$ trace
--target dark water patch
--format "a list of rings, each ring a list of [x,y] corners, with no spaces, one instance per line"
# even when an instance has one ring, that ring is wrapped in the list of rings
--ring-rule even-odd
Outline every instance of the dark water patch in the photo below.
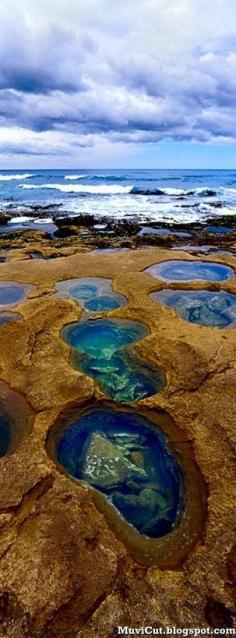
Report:
[[[158,369],[151,365],[145,364],[132,352],[132,344],[148,335],[148,329],[143,325],[134,321],[119,319],[99,319],[83,321],[70,325],[62,330],[62,337],[72,348],[74,365],[93,378],[108,396],[120,403],[129,403],[154,394],[161,390],[165,384],[164,374]]]
[[[0,326],[5,324],[21,320],[22,318],[20,314],[11,312],[0,312]]]
[[[7,281],[0,281],[0,311],[3,306],[8,308],[22,302],[26,298],[28,293],[34,290],[35,286],[23,284],[15,282]]]
[[[174,260],[168,260],[170,261],[161,262],[150,267],[145,271],[155,278],[166,281],[223,281],[229,280],[230,278],[234,276],[234,272],[233,268],[217,263],[213,262]]]
[[[131,191],[131,194],[139,195],[152,196],[161,196],[165,195],[165,191],[159,188],[152,189],[148,189],[136,187],[133,187]]]
[[[162,412],[145,410],[136,412],[130,408],[118,409],[113,403],[104,402],[91,404],[83,408],[75,406],[61,414],[49,432],[46,445],[48,454],[56,463],[60,470],[76,481],[88,483],[95,503],[119,538],[124,542],[138,561],[147,564],[155,562],[166,568],[179,566],[194,545],[202,532],[205,516],[205,494],[203,481],[194,459],[191,444],[182,438],[170,416]]]
[[[234,229],[222,226],[215,226],[211,225],[206,227],[205,230],[207,233],[216,234],[228,234],[235,231],[234,230]]]
[[[114,291],[112,287],[112,280],[107,278],[91,277],[80,278],[63,281],[56,284],[57,295],[62,298],[70,298],[80,303],[84,308],[86,310],[90,312],[105,312],[114,310],[126,304],[127,301],[125,296]]]
[[[11,430],[9,422],[5,416],[0,414],[0,457],[1,457],[5,456],[9,448],[10,444],[11,435],[10,430]]]
[[[130,192],[132,195],[155,196],[165,196],[177,198],[180,197],[188,197],[192,196],[203,197],[212,197],[217,196],[217,191],[212,189],[204,188],[200,188],[188,190],[171,188],[158,188],[150,189],[142,188],[134,186]]]
[[[212,598],[209,598],[205,607],[205,617],[210,626],[214,628],[232,628],[234,624],[235,617],[235,613],[233,609],[228,609],[223,603]]]
[[[147,234],[168,235],[174,235],[180,237],[182,237],[191,238],[191,234],[187,232],[184,232],[172,230],[165,228],[158,228],[147,226],[148,227],[144,227],[139,231],[138,236],[143,236]]]
[[[33,427],[34,416],[32,408],[21,394],[14,391],[4,382],[0,380],[0,458],[15,451],[16,449],[24,438],[29,435]]]
[[[162,290],[162,291],[151,294],[152,299],[157,302],[165,305],[176,310],[182,318],[189,322],[208,327],[213,327],[224,328],[231,327],[236,324],[236,295],[222,291],[218,292],[202,291],[184,291]]]
[[[216,190],[205,188],[201,189],[198,189],[191,191],[188,192],[188,194],[195,194],[199,196],[200,197],[213,197],[217,196],[218,192]]]
[[[40,251],[35,251],[30,253],[29,254],[32,259],[34,259],[47,260],[55,258],[59,256],[60,255],[52,255],[54,256],[49,255],[45,255]]]

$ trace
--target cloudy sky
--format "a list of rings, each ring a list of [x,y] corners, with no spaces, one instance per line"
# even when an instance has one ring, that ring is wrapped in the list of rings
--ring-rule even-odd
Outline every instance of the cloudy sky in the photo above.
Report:
[[[0,168],[51,167],[236,167],[236,1],[230,0],[0,0]]]

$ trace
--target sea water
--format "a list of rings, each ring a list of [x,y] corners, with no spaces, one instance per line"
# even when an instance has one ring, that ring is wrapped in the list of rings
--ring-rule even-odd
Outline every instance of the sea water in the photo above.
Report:
[[[134,217],[140,221],[150,221],[172,223],[204,222],[207,218],[217,218],[223,215],[232,215],[236,213],[236,170],[168,170],[146,169],[133,170],[115,169],[70,169],[49,170],[0,171],[0,197],[1,209],[5,209],[12,219],[8,227],[14,229],[21,226],[43,228],[52,233],[55,228],[52,222],[54,217],[71,215],[80,213],[118,219],[130,219]],[[43,220],[37,213],[37,206],[43,206]]]

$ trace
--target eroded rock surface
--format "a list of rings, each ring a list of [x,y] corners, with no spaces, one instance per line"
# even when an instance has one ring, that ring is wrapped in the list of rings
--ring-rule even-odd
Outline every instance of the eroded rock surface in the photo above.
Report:
[[[15,638],[109,638],[114,637],[117,625],[199,627],[234,622],[235,537],[234,533],[235,465],[235,429],[236,413],[235,390],[236,328],[221,329],[204,327],[185,322],[166,307],[153,303],[149,295],[165,286],[143,271],[159,261],[179,258],[179,252],[154,249],[147,251],[143,250],[112,254],[84,253],[69,255],[51,260],[28,260],[20,250],[1,266],[0,279],[36,285],[30,297],[14,307],[22,320],[0,326],[0,375],[2,380],[27,399],[34,414],[34,427],[10,455],[0,459],[0,635]],[[114,290],[128,297],[128,306],[115,310],[112,316],[143,322],[149,327],[150,334],[135,345],[136,354],[148,363],[159,366],[165,372],[167,384],[160,392],[142,401],[142,406],[167,411],[174,418],[179,440],[190,446],[201,471],[208,500],[208,511],[203,534],[178,569],[140,565],[126,544],[122,543],[96,507],[90,490],[84,485],[79,485],[62,475],[45,450],[45,442],[48,432],[61,412],[72,404],[83,405],[92,400],[100,400],[104,396],[93,380],[70,365],[70,349],[60,338],[60,331],[65,324],[79,320],[83,309],[73,301],[53,296],[55,282],[76,277],[92,277],[96,272],[96,276],[113,278]],[[236,277],[226,282],[186,283],[185,290],[225,290],[236,294]],[[208,258],[235,268],[236,258],[225,254]],[[181,259],[193,259],[190,255],[181,253]],[[144,494],[151,506],[151,495]]]

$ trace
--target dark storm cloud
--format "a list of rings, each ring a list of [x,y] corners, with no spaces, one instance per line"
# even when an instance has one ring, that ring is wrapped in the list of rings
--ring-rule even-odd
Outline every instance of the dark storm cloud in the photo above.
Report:
[[[10,152],[40,153],[45,145],[45,153],[51,152],[48,146],[51,133],[55,144],[56,136],[59,141],[59,151],[63,142],[68,148],[68,153],[78,146],[96,144],[100,136],[111,144],[149,143],[169,139],[185,141],[215,142],[217,139],[226,143],[236,140],[236,55],[235,51],[236,33],[236,8],[232,0],[209,0],[207,10],[203,0],[198,1],[198,12],[195,0],[170,0],[168,6],[161,0],[133,1],[108,3],[107,0],[88,0],[79,4],[72,0],[70,6],[63,0],[37,3],[33,0],[22,0],[21,4],[5,2],[0,8],[2,12],[0,50],[0,130],[10,129],[31,131],[37,134],[36,148],[31,147],[29,135],[24,145],[20,139],[7,147]]]

